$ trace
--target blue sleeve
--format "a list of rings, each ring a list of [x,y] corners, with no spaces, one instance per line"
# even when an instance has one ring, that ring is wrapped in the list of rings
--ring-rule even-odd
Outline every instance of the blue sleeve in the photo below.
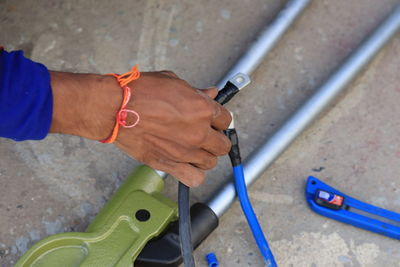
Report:
[[[10,138],[16,141],[31,140],[39,140],[45,138],[49,131],[52,118],[53,101],[49,71],[45,66],[24,57],[22,51],[18,51],[8,52],[0,50],[0,137]]]

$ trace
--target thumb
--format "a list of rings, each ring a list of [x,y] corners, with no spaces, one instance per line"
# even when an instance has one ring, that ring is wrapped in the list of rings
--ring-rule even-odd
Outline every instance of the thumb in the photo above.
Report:
[[[211,98],[214,99],[216,97],[218,93],[218,89],[215,87],[211,87],[201,90],[203,92]]]

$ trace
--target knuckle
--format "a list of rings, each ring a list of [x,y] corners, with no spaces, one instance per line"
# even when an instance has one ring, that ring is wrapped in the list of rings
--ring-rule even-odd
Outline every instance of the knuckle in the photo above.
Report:
[[[215,113],[218,112],[212,103],[213,100],[207,98],[207,96],[203,96],[201,92],[196,89],[197,94],[193,95],[191,92],[188,97],[189,101],[182,101],[180,106],[188,122],[193,122],[205,119],[209,121],[213,118]]]
[[[208,101],[203,97],[197,97],[194,101],[193,105],[194,104],[197,110],[197,114],[199,114],[210,113],[211,109],[208,104]]]
[[[223,140],[225,140],[221,145],[221,151],[222,155],[224,155],[228,153],[229,153],[230,150],[232,145],[230,141],[228,141],[230,140],[226,138]]]
[[[188,186],[193,187],[197,187],[201,185],[201,183],[202,185],[205,179],[205,175],[203,174],[201,175],[195,179],[190,180],[190,185]]]
[[[196,107],[202,111],[205,112],[212,113],[210,114],[214,113],[214,109],[210,103],[212,103],[210,98],[205,94],[199,90],[197,90],[198,94],[198,98],[197,96],[195,102],[196,103]]]
[[[204,131],[201,131],[197,132],[194,136],[193,140],[193,144],[198,147],[202,146],[206,142],[208,138],[208,134]]]
[[[211,156],[213,157],[209,157],[207,160],[207,161],[206,165],[207,169],[211,169],[217,166],[218,160],[218,158],[214,156]]]
[[[182,160],[186,158],[188,153],[187,152],[186,150],[181,147],[176,147],[170,151],[171,154],[175,159]]]
[[[168,76],[176,78],[178,78],[178,77],[173,71],[169,70],[163,70],[159,72],[161,73]]]
[[[189,186],[190,186],[191,180],[187,178],[188,176],[188,175],[185,170],[179,167],[178,168],[174,168],[171,172],[172,175],[180,181]]]
[[[224,110],[225,108],[218,104],[218,105],[215,106],[213,110],[213,118],[216,118],[220,116],[223,111],[224,113]]]

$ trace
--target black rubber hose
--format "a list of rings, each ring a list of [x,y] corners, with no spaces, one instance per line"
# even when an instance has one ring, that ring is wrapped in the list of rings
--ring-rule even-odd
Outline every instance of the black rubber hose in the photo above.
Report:
[[[191,234],[191,228],[190,207],[189,194],[190,190],[184,183],[179,182],[178,192],[179,214],[179,235],[181,246],[181,250],[183,262],[185,267],[195,267],[195,262],[193,256],[193,250]]]
[[[183,261],[185,267],[194,267],[195,265],[193,254],[193,248],[191,240],[190,209],[190,205],[189,198],[190,190],[187,186],[180,182],[179,184],[178,191],[179,218],[179,233],[181,245],[181,249]],[[220,90],[217,96],[216,95],[215,101],[222,105],[228,102],[239,90],[235,85],[228,81],[224,88]]]

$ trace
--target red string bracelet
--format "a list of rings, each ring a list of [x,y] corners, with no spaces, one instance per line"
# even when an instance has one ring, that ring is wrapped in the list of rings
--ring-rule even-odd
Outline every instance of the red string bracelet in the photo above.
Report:
[[[117,138],[120,127],[121,126],[125,128],[130,128],[134,127],[138,124],[140,120],[140,116],[136,111],[132,110],[126,108],[130,100],[131,96],[131,88],[127,85],[131,82],[138,79],[140,77],[140,73],[136,65],[128,72],[121,75],[115,74],[105,74],[108,75],[114,76],[117,80],[123,91],[123,99],[122,104],[119,110],[116,115],[116,120],[115,125],[111,134],[107,139],[99,141],[105,143],[113,143]],[[128,113],[135,115],[136,119],[134,123],[128,124],[126,120],[128,116]]]

